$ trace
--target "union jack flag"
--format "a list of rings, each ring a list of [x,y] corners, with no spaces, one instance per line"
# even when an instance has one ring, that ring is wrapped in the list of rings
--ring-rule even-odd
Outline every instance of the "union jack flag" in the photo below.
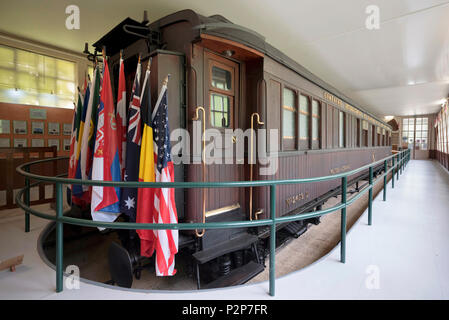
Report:
[[[132,91],[132,100],[128,112],[128,125],[126,149],[125,164],[125,169],[123,179],[125,181],[138,181],[140,152],[141,146],[141,115],[140,90],[141,64],[139,61],[137,68]],[[135,222],[137,203],[137,188],[122,188],[120,207],[121,212],[127,215],[131,222]]]
[[[130,105],[129,118],[128,134],[131,134],[131,141],[136,144],[139,145],[141,144],[141,120],[140,101],[140,97],[135,95],[134,95],[131,106]]]

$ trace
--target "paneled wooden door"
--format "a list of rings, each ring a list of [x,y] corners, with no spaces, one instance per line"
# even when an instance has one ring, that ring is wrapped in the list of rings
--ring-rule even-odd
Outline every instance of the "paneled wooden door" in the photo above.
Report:
[[[238,161],[235,156],[236,152],[235,148],[237,140],[229,131],[237,129],[239,123],[238,119],[240,104],[240,87],[239,64],[223,57],[207,51],[205,55],[204,78],[204,97],[206,113],[206,129],[214,129],[221,134],[221,142],[215,141],[214,149],[221,154],[221,163],[207,164],[207,173],[208,181],[239,181],[244,180],[244,170],[243,165],[245,161]],[[209,189],[207,195],[207,216],[219,214],[236,208],[242,205],[243,190],[236,188],[229,188],[223,189]]]

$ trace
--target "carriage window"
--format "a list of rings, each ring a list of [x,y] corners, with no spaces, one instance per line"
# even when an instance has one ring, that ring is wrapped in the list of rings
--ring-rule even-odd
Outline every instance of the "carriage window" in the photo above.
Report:
[[[340,148],[344,148],[345,146],[345,117],[344,112],[340,111],[339,112],[339,146]]]
[[[319,127],[320,119],[320,113],[319,102],[315,100],[313,100],[312,103],[312,140],[317,141],[319,140],[319,133],[320,125]]]
[[[357,147],[361,147],[360,140],[361,133],[360,130],[361,130],[360,119],[356,119],[357,124],[356,129],[356,145]]]
[[[367,121],[363,120],[362,121],[362,139],[363,145],[364,147],[368,147],[368,134],[369,126]]]
[[[282,118],[282,133],[283,139],[291,140],[294,144],[290,143],[288,145],[290,149],[295,147],[294,143],[296,135],[296,116],[295,95],[295,91],[285,88],[283,90],[283,95]]]
[[[218,89],[229,91],[232,90],[232,75],[230,71],[214,66],[212,68],[212,86]]]
[[[300,105],[300,138],[301,140],[305,140],[309,139],[309,116],[310,118],[309,111],[309,101],[307,97],[302,95],[301,94],[299,103]]]
[[[230,126],[230,100],[228,96],[217,93],[211,93],[210,98],[211,121],[211,125],[215,127],[221,127],[226,128]]]
[[[377,146],[381,146],[381,128],[379,127],[377,127]]]

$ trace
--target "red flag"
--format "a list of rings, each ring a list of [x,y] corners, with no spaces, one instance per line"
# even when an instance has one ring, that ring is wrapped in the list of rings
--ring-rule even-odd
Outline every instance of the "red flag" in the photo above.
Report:
[[[117,128],[117,133],[119,137],[119,143],[118,147],[120,160],[121,174],[122,180],[124,177],[125,166],[126,150],[127,137],[126,118],[126,87],[123,58],[120,59],[119,81],[118,85],[117,106],[116,114]]]
[[[116,118],[114,111],[114,107],[108,65],[107,61],[104,64],[104,77],[101,91],[97,131],[96,137],[92,170],[92,180],[113,181],[121,181],[118,148],[118,140]],[[120,213],[119,207],[120,191],[120,187],[113,187],[93,186],[92,191],[91,212],[93,220],[113,222]]]

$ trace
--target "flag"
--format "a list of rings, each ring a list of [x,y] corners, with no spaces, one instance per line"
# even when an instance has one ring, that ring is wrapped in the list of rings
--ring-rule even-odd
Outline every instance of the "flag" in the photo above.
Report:
[[[93,77],[86,110],[82,117],[83,129],[82,135],[80,137],[81,145],[78,163],[76,178],[85,180],[89,179],[91,171],[93,155],[93,145],[95,141],[98,108],[100,97],[100,85],[101,79],[98,65],[96,66]],[[90,202],[90,186],[82,185],[77,191],[76,195],[80,198],[84,199],[86,203]]]
[[[74,178],[78,179],[82,178],[81,174],[80,155],[82,138],[86,115],[86,110],[88,105],[90,94],[90,82],[88,82],[85,93],[84,98],[82,109],[80,116],[78,128],[79,128],[75,138],[75,150],[74,159],[75,163],[74,174]],[[78,205],[83,206],[87,205],[89,201],[83,193],[83,187],[80,185],[72,185],[72,202]]]
[[[115,113],[108,65],[106,61],[104,63],[104,74],[100,98],[100,105],[98,109],[98,117],[97,132],[95,140],[94,154],[92,168],[92,180],[109,181],[121,181],[118,147],[119,143],[117,132],[117,126]],[[120,188],[114,187],[92,186],[91,213],[92,219],[98,221],[102,221],[113,222],[120,214],[119,206],[120,192]]]
[[[80,92],[78,98],[78,102],[74,109],[72,125],[70,141],[69,162],[68,174],[68,178],[75,178],[76,168],[76,159],[77,139],[79,128],[82,109],[80,102]],[[67,189],[67,195],[66,199],[68,204],[71,205],[72,203],[72,197],[74,185]]]
[[[171,157],[170,135],[168,119],[167,92],[167,88],[168,76],[164,82],[155,107],[152,113],[152,120],[149,132],[151,134],[154,129],[153,141],[155,182],[174,182],[174,166]],[[161,276],[170,276],[176,274],[174,257],[178,250],[178,230],[153,230],[153,246],[156,253],[156,275]],[[153,223],[178,223],[175,201],[174,188],[159,188],[154,190],[150,211],[152,214]],[[142,154],[144,154],[144,146],[142,146]],[[141,168],[142,166],[142,156],[141,158]]]
[[[78,102],[74,111],[74,115],[72,125],[71,137],[70,144],[69,163],[68,178],[75,178],[77,148],[78,132],[79,134],[81,116],[82,112],[81,93],[78,93]]]
[[[126,126],[127,122],[126,115],[126,86],[124,68],[124,63],[122,58],[120,59],[119,78],[117,100],[116,121],[117,119],[117,132],[119,136],[119,151],[121,172],[122,180],[124,176],[125,166],[126,153],[127,135],[127,130]]]
[[[140,98],[140,90],[141,65],[139,61],[137,68],[132,90],[132,95],[128,113],[128,123],[127,138],[125,162],[125,170],[123,178],[124,181],[138,181],[139,175],[139,163],[141,148],[141,121]],[[132,223],[136,221],[137,196],[137,188],[122,188],[120,207],[122,213],[126,214]],[[145,81],[148,79],[145,76]]]
[[[149,80],[150,71],[147,69],[144,82],[142,94],[142,106],[146,111],[147,114],[142,116],[144,120],[143,126],[142,143],[140,154],[140,159],[138,169],[138,181],[151,182],[155,182],[154,165],[153,138],[153,134],[151,126],[151,115],[150,78]],[[149,188],[138,188],[137,193],[137,215],[136,219],[138,223],[153,223],[152,205],[153,201],[153,189]],[[141,255],[150,257],[153,253],[154,249],[154,234],[153,230],[136,230],[141,240]]]

